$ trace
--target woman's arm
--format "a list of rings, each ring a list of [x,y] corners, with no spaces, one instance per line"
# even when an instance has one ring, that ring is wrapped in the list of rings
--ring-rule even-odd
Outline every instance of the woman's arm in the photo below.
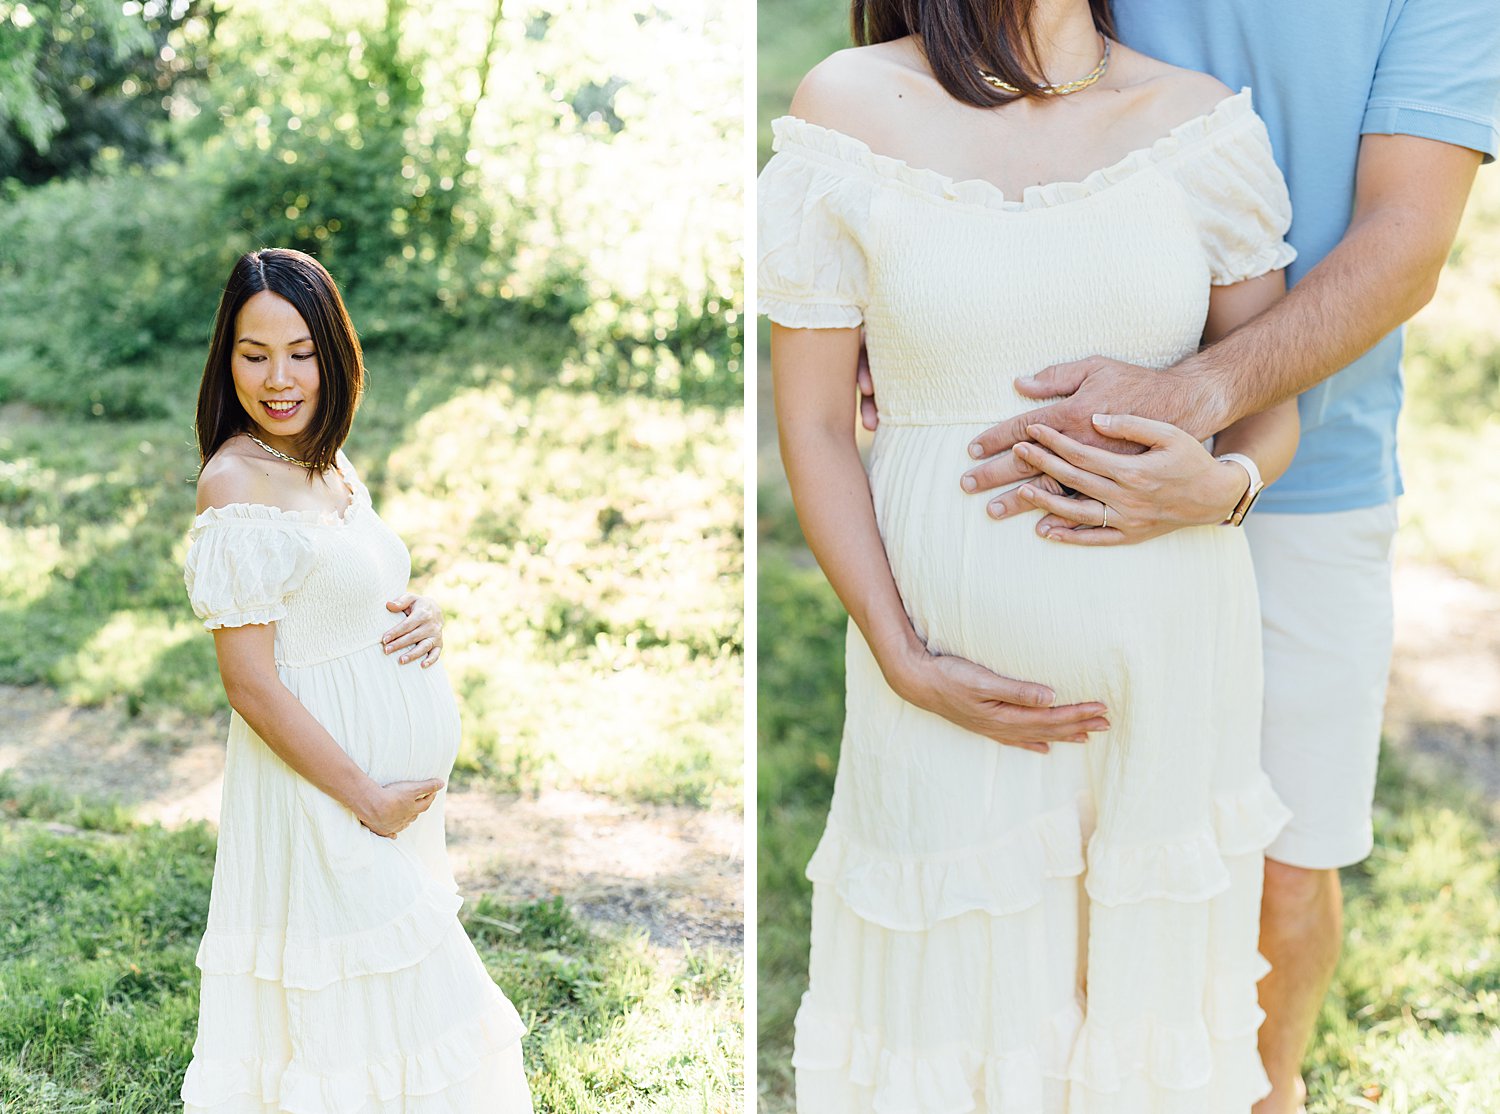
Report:
[[[1144,445],[1148,451],[1133,456],[1088,446],[1038,423],[1027,430],[1037,444],[1015,446],[1017,457],[1044,472],[1044,479],[1024,484],[991,500],[990,514],[997,518],[1038,507],[1047,513],[1037,524],[1038,532],[1052,540],[1075,544],[1108,545],[1139,542],[1184,527],[1221,523],[1238,503],[1250,483],[1246,470],[1236,463],[1219,461],[1188,434],[1166,423],[1126,415],[1096,416],[1095,426],[1103,435]],[[1215,437],[1214,453],[1240,452],[1255,461],[1266,484],[1280,477],[1291,464],[1300,432],[1295,398],[1238,421]],[[1203,341],[1209,345],[1275,303],[1285,292],[1284,272],[1276,271],[1240,283],[1212,288]],[[1073,489],[1078,496],[1062,494],[1061,484]],[[1109,526],[1102,527],[1106,506]]]
[[[380,835],[394,836],[431,805],[435,793],[445,785],[440,779],[395,782],[383,787],[363,771],[281,681],[274,666],[274,628],[271,623],[219,628],[213,632],[220,673],[229,702],[268,747],[299,775],[355,813],[366,827]]]
[[[879,533],[868,481],[856,447],[851,392],[859,343],[858,329],[790,329],[772,325],[772,356],[775,408],[783,460],[804,536],[827,578],[865,638],[890,687],[905,700],[999,742],[1045,752],[1048,741],[1083,741],[1089,731],[1107,729],[1104,706],[1094,703],[1051,708],[1055,696],[1046,686],[1003,678],[963,659],[930,655],[908,621]]]

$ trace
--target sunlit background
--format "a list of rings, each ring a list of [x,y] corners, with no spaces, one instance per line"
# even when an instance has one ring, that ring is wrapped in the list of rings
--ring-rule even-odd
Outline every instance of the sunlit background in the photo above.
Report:
[[[180,573],[194,507],[193,405],[220,287],[238,253],[266,245],[315,253],[339,281],[366,349],[371,387],[346,448],[383,516],[411,547],[415,587],[447,608],[445,665],[459,692],[465,728],[448,825],[472,936],[533,1029],[526,1052],[540,1111],[736,1110],[742,1102],[740,831],[743,597],[742,49],[739,12],[726,0],[520,0],[122,3],[117,0],[0,0],[0,621],[0,952],[0,1094],[17,1114],[82,1110],[151,1114],[172,1109],[197,1010],[193,955],[206,904],[214,818],[227,714],[210,639],[189,611]]]
[[[1400,434],[1407,493],[1402,499],[1396,583],[1397,642],[1375,818],[1377,846],[1369,861],[1345,871],[1348,943],[1308,1061],[1309,1114],[1500,1111],[1500,871],[1500,481],[1500,222],[1500,165],[1483,169],[1436,298],[1408,330],[1406,369],[1408,404]],[[765,323],[761,322],[759,376],[758,968],[760,1109],[768,1114],[792,1110],[791,1021],[805,984],[810,888],[802,873],[821,832],[832,790],[843,714],[843,611],[804,547],[776,450]],[[848,5],[837,0],[758,0],[759,162],[770,158],[770,120],[784,113],[803,73],[848,41]]]

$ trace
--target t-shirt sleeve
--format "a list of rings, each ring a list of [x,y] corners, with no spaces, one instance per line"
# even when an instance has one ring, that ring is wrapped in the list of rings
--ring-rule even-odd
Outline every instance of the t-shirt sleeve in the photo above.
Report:
[[[1363,134],[1402,134],[1442,141],[1481,152],[1488,163],[1500,155],[1500,11],[1493,0],[1406,0],[1388,35],[1378,62],[1361,130]]]
[[[793,328],[854,328],[862,323],[868,295],[868,273],[865,255],[855,230],[863,191],[846,170],[825,164],[796,151],[782,151],[770,159],[757,182],[758,227],[757,310],[778,324]]]
[[[1252,111],[1246,94],[1224,101],[1214,113],[1202,119],[1201,126],[1209,131],[1205,141],[1188,147],[1177,161],[1177,175],[1194,213],[1213,285],[1232,285],[1287,266],[1298,252],[1285,238],[1292,220],[1290,196],[1284,178],[1276,162],[1264,121]]]
[[[287,615],[286,600],[305,579],[314,559],[313,544],[304,529],[268,518],[243,518],[230,513],[215,516],[194,527],[184,569],[184,581],[192,608],[209,632],[218,628],[277,622]]]

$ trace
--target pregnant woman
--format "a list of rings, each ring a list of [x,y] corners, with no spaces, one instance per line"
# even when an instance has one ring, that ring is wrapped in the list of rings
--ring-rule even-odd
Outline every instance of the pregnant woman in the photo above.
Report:
[[[444,788],[461,740],[456,704],[441,663],[439,627],[423,620],[407,591],[410,554],[374,511],[369,493],[341,451],[364,385],[361,349],[333,279],[317,261],[299,252],[267,248],[239,259],[222,296],[199,396],[197,430],[203,464],[184,580],[195,612],[214,633],[221,676],[232,707],[219,835],[208,922],[196,959],[202,974],[198,1033],[181,1092],[185,1114],[529,1114],[531,1105],[521,1058],[523,1023],[491,979],[455,914],[462,902],[448,864],[443,821]],[[388,602],[413,614],[392,629]]]
[[[826,60],[803,81],[760,181],[759,306],[771,317],[776,413],[789,482],[809,545],[848,611],[846,723],[828,828],[807,870],[814,889],[810,981],[795,1026],[798,1108],[806,1114],[1246,1114],[1269,1087],[1256,1050],[1260,854],[1287,816],[1259,769],[1260,662],[1257,599],[1245,537],[1231,525],[1185,528],[1136,545],[1104,549],[1057,545],[1037,535],[1034,514],[994,519],[958,485],[976,433],[1035,404],[1014,392],[1014,378],[1094,352],[1163,368],[1257,313],[1283,293],[1290,202],[1250,96],[1113,43],[1104,0],[854,0],[856,47]],[[1290,463],[1298,430],[1290,405],[1251,418],[1219,434],[1213,452],[1243,454],[1271,481]],[[854,441],[851,401],[863,326],[881,416],[866,472]],[[1227,517],[1251,487],[1249,466],[1201,452]]]

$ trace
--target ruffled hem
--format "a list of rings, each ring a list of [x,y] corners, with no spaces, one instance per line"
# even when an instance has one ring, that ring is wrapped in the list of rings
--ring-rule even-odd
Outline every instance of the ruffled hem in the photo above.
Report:
[[[289,510],[265,504],[242,502],[235,502],[219,507],[211,507],[194,517],[189,537],[194,537],[204,528],[220,522],[285,524],[308,525],[345,525],[357,510],[368,505],[368,499],[362,497],[363,487],[357,487],[353,498],[342,511],[327,511],[315,513],[309,511]]]
[[[830,822],[805,872],[810,881],[830,886],[860,919],[893,931],[923,931],[944,920],[978,910],[998,917],[1021,912],[1040,903],[1046,880],[1087,874],[1085,884],[1090,899],[1111,906],[1161,899],[1183,902],[1205,902],[1228,888],[1230,880],[1224,858],[1264,850],[1291,816],[1264,774],[1243,791],[1215,796],[1211,827],[1178,842],[1139,846],[1105,844],[1097,831],[1088,840],[1087,864],[1084,854],[1085,817],[1075,804],[1046,813],[990,844],[935,855],[894,857],[860,844]]]
[[[757,298],[758,313],[767,317],[776,324],[789,328],[816,329],[855,328],[863,322],[863,315],[858,307],[825,303],[807,303],[781,298],[761,292]]]
[[[1224,857],[1262,852],[1277,836],[1292,817],[1291,811],[1279,798],[1268,776],[1262,770],[1251,785],[1235,793],[1217,795],[1213,802],[1213,821],[1220,852]]]
[[[469,1079],[487,1060],[520,1040],[527,1030],[510,1002],[497,992],[494,1004],[479,1017],[454,1027],[440,1039],[412,1053],[355,1065],[335,1073],[320,1073],[291,1062],[206,1060],[195,1056],[183,1080],[180,1096],[187,1105],[217,1107],[240,1095],[256,1096],[262,1103],[274,1103],[287,1114],[359,1114],[372,1099],[386,1103],[400,1097],[434,1096]]]
[[[962,1043],[918,1049],[888,1047],[880,1036],[846,1021],[820,1015],[805,1005],[797,1014],[793,1066],[801,1073],[837,1074],[840,1084],[869,1090],[871,1108],[880,1114],[961,1114],[975,1109],[982,1093],[988,1114],[1043,1114],[1048,1081],[1070,1084],[1070,1094],[1112,1113],[1131,1109],[1143,1091],[1188,1093],[1224,1085],[1245,1096],[1244,1109],[1270,1090],[1253,1037],[1264,1016],[1251,995],[1249,1012],[1240,1011],[1221,1028],[1211,1011],[1201,1022],[1172,1026],[1150,1018],[1111,1030],[1087,1021],[1080,1005],[1072,1002],[1039,1026],[1035,1042],[997,1052]],[[1215,989],[1254,984],[1249,972],[1215,975]],[[1233,1063],[1236,1082],[1214,1078],[1226,1059]]]
[[[864,920],[894,931],[921,931],[942,920],[980,909],[996,917],[1016,913],[1040,903],[1046,879],[1078,876],[1084,871],[1082,817],[1079,807],[1071,806],[1047,813],[990,844],[939,855],[900,857],[885,856],[853,840],[830,822],[805,872],[810,881],[831,885],[845,903]]]
[[[250,974],[259,979],[279,981],[290,989],[317,990],[344,978],[395,971],[412,966],[441,945],[446,932],[460,923],[455,919],[463,900],[459,892],[443,893],[428,888],[417,902],[389,922],[356,932],[333,937],[288,937],[284,932],[272,929],[239,933],[207,930],[200,943],[194,963],[205,974]]]
[[[875,1111],[932,1114],[957,1114],[974,1109],[975,1082],[982,1073],[987,1091],[1006,1096],[1006,1104],[995,1108],[1004,1114],[1041,1109],[1042,1079],[1066,1079],[1071,1050],[1084,1023],[1082,1009],[1075,1003],[1057,1013],[1041,1026],[1036,1042],[998,1053],[986,1053],[970,1045],[952,1045],[918,1051],[889,1049],[879,1035],[842,1021],[818,1015],[805,1007],[796,1016],[796,1038],[793,1065],[799,1072],[837,1072],[852,1085],[873,1090]],[[1036,1095],[1034,1108],[1028,1097]]]
[[[1284,268],[1297,258],[1298,251],[1284,239],[1275,244],[1267,246],[1252,254],[1224,265],[1224,269],[1215,273],[1211,281],[1212,285],[1219,286],[1231,285]]]
[[[1250,89],[1245,88],[1222,99],[1212,110],[1182,123],[1146,147],[1140,148],[1074,182],[1056,182],[1026,187],[1020,201],[1007,199],[1002,189],[983,179],[957,180],[934,170],[912,166],[901,159],[876,153],[862,141],[791,115],[772,120],[773,147],[778,152],[794,146],[814,156],[857,166],[877,176],[944,199],[993,209],[1026,210],[1053,207],[1094,194],[1145,168],[1165,162],[1198,141],[1242,121],[1255,119]]]
[[[285,618],[288,612],[285,605],[280,604],[264,608],[222,613],[204,617],[204,629],[210,631],[227,627],[237,627],[246,625],[267,624],[277,622]]]
[[[1204,1003],[1204,1021],[1212,1038],[1221,1041],[1250,1036],[1257,1033],[1266,1016],[1259,1003],[1256,986],[1272,969],[1270,963],[1257,951],[1251,964],[1242,970],[1216,972],[1209,980]]]

